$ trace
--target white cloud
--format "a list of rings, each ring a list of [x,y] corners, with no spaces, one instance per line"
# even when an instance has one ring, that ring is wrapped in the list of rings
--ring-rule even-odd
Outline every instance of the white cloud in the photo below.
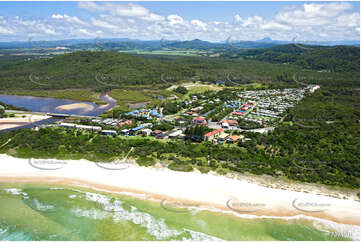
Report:
[[[164,17],[153,13],[150,13],[149,10],[140,5],[136,4],[129,3],[127,4],[122,4],[116,3],[118,4],[108,3],[99,4],[92,2],[79,2],[78,7],[85,9],[92,12],[106,12],[112,15],[122,17],[130,17],[139,18],[146,21],[159,21],[164,20]]]
[[[93,36],[95,35],[89,32],[85,29],[79,29],[79,33],[89,36]]]
[[[206,28],[207,24],[199,20],[192,20],[191,23],[192,24],[198,29],[206,30]]]
[[[305,4],[301,7],[290,10],[282,11],[277,14],[275,18],[276,21],[286,24],[289,24],[295,26],[305,26],[303,25],[315,26],[324,25],[332,23],[335,17],[339,16],[341,14],[346,10],[350,8],[350,3],[328,3],[324,4],[314,3]]]
[[[105,21],[100,20],[93,18],[92,19],[92,24],[95,26],[103,28],[111,29],[115,29],[118,27]]]
[[[340,26],[351,27],[355,27],[359,26],[360,22],[360,13],[351,13],[353,14],[344,15],[337,17],[337,24]]]
[[[15,34],[15,32],[11,30],[4,27],[0,26],[0,34],[9,35]]]
[[[53,14],[52,17],[54,19],[63,19],[64,17],[64,15],[58,14]],[[65,16],[67,16],[66,14]]]
[[[26,18],[15,16],[11,18],[0,16],[0,38],[5,39],[12,35],[16,39],[26,39],[30,36],[34,36],[38,39],[90,37],[97,36],[101,38],[120,37],[143,39],[172,39],[189,40],[197,38],[212,41],[224,41],[231,35],[233,41],[240,40],[254,40],[269,37],[273,39],[287,40],[291,41],[295,36],[302,36],[302,40],[330,40],[359,39],[360,25],[360,13],[349,4],[344,2],[293,4],[288,5],[281,9],[273,16],[244,16],[236,13],[232,21],[220,21],[216,18],[209,21],[197,19],[187,19],[176,13],[169,14],[162,16],[138,4],[113,2],[79,2],[78,7],[88,12],[89,15],[81,15],[82,19],[67,13],[54,13],[48,18]]]
[[[58,14],[52,14],[52,19],[63,20],[64,20],[70,23],[80,24],[84,24],[84,22],[79,19],[79,18],[75,16],[71,17],[65,14],[64,15]]]
[[[268,23],[261,24],[260,28],[263,30],[279,30],[277,31],[291,30],[292,28],[292,27],[272,21],[270,22],[266,22]]]
[[[172,15],[168,15],[167,19],[171,25],[180,24],[182,24],[184,22],[183,18],[177,15],[173,15],[175,14]]]

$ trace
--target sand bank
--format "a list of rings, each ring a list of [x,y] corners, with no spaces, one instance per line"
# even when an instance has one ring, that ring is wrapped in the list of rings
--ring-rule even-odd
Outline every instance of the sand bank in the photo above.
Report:
[[[56,107],[56,111],[66,111],[77,110],[81,109],[82,111],[82,113],[89,112],[93,110],[94,110],[94,106],[91,105],[86,103],[75,103],[71,104],[63,105]]]

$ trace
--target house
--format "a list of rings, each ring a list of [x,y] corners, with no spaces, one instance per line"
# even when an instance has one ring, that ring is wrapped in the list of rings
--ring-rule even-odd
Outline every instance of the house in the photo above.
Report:
[[[143,126],[145,125],[143,124],[139,126],[131,129],[130,132],[130,134],[134,135],[137,131],[139,131],[145,128],[147,126]]]
[[[209,141],[213,140],[213,139],[218,137],[220,135],[224,133],[223,129],[221,128],[219,128],[219,129],[211,131],[204,135],[204,139],[205,141]]]
[[[188,115],[194,115],[198,116],[199,115],[195,112],[191,112],[189,111],[185,113]]]
[[[181,126],[185,124],[185,121],[179,120],[181,121],[176,122],[180,125],[181,125]]]
[[[235,143],[241,139],[245,138],[243,137],[245,136],[232,135],[234,136],[230,136],[227,140],[226,142],[229,143]]]
[[[218,139],[219,143],[223,143],[225,140],[226,142],[226,140],[229,136],[229,134],[225,133],[224,133],[220,135],[219,134]]]
[[[154,130],[151,135],[154,136],[156,136],[163,133],[163,131],[159,130]]]
[[[149,136],[152,132],[152,130],[150,129],[144,129],[141,131],[142,135]]]
[[[225,129],[229,128],[229,123],[225,122],[222,122],[221,124],[222,128],[226,128]]]
[[[161,114],[156,111],[158,110],[151,110],[150,113],[151,116],[155,116],[160,118],[161,117],[163,116]]]
[[[230,126],[237,126],[238,124],[239,123],[235,120],[224,120],[221,122],[222,128],[224,127],[228,128]]]
[[[192,121],[192,123],[202,125],[206,125],[207,123],[206,119],[203,117],[194,117]]]
[[[128,129],[124,129],[120,131],[121,133],[121,134],[125,135],[129,135],[129,131],[131,130]]]
[[[77,130],[78,129],[89,130],[96,131],[100,132],[102,129],[101,127],[97,126],[80,125],[76,125]]]
[[[168,138],[168,134],[166,133],[161,133],[155,136],[156,139],[161,139]]]
[[[118,125],[121,127],[125,125],[131,125],[132,124],[132,120],[127,120],[125,121],[120,121],[119,120]]]
[[[244,112],[243,112],[236,111],[231,113],[234,115],[239,115],[243,116],[247,114]]]
[[[76,126],[76,124],[70,123],[60,123],[60,126],[66,128],[75,128]]]
[[[96,126],[82,125],[70,123],[60,123],[60,127],[69,128],[73,128],[87,130],[97,131],[99,132],[103,129],[99,126]]]
[[[118,133],[114,130],[102,130],[102,132],[101,133],[105,135],[107,135],[116,136],[117,134]]]
[[[182,130],[178,130],[176,131],[175,131],[171,133],[168,135],[170,139],[171,138],[176,138],[182,134]]]

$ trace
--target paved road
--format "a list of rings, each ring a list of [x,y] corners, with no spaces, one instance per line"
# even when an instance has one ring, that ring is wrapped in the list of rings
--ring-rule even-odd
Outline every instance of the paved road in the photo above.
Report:
[[[98,116],[86,116],[82,115],[66,114],[55,113],[39,112],[28,111],[12,110],[5,110],[6,113],[12,113],[29,114],[33,114],[44,115],[56,117],[67,117],[84,118],[98,118]]]

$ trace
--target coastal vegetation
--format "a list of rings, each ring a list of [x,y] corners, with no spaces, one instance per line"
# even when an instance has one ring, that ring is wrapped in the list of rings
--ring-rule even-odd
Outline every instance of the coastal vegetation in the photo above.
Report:
[[[208,142],[196,143],[196,138],[201,136],[208,131],[206,127],[188,128],[185,133],[188,137],[193,138],[185,141],[175,140],[158,140],[151,137],[109,137],[100,135],[94,132],[57,128],[48,128],[37,131],[31,130],[22,130],[14,131],[4,134],[0,138],[0,145],[12,140],[0,148],[0,152],[22,157],[55,157],[61,159],[77,159],[84,158],[93,161],[110,161],[122,158],[134,146],[134,151],[129,154],[129,158],[136,159],[139,165],[152,165],[158,162],[178,171],[190,171],[197,168],[203,172],[214,171],[223,174],[229,171],[260,175],[264,174],[282,178],[312,183],[319,183],[337,187],[359,188],[360,165],[359,156],[359,90],[351,88],[340,89],[328,87],[308,97],[291,110],[285,120],[276,129],[265,134],[242,132],[249,140],[232,144],[215,144]]]

